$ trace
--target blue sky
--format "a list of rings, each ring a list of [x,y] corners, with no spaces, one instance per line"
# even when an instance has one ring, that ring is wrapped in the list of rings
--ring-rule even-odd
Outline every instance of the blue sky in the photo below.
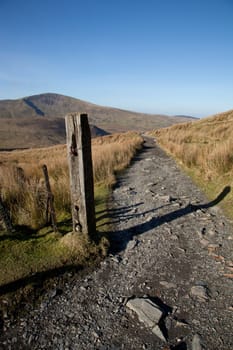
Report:
[[[45,92],[55,92],[89,101],[98,104],[151,113],[178,114],[185,114],[197,116],[204,116],[233,108],[233,0],[81,0],[0,0],[0,99],[17,98]]]

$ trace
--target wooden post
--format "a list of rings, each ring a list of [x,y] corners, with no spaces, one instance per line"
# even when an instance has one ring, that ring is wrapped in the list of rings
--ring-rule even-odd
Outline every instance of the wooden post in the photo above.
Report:
[[[47,167],[46,165],[42,165],[44,166],[42,167],[45,179],[46,188],[47,192],[47,196],[46,215],[46,223],[49,223],[50,220],[54,231],[55,232],[57,232],[57,223],[55,210],[54,205],[54,197],[52,192],[51,189],[48,172]],[[50,219],[49,217],[50,215]]]
[[[14,230],[9,216],[8,213],[7,209],[6,209],[2,200],[1,195],[0,196],[0,222],[2,222],[2,223],[7,231],[7,232],[12,233],[14,232]]]
[[[93,171],[91,149],[91,134],[87,114],[71,114],[66,116],[67,149],[68,153],[68,159],[70,175],[71,189],[71,201],[73,225],[73,231],[86,234],[94,239],[96,228],[94,196]]]
[[[25,189],[26,179],[26,177],[24,171],[21,167],[16,167],[16,177],[18,184],[22,187],[20,188]]]

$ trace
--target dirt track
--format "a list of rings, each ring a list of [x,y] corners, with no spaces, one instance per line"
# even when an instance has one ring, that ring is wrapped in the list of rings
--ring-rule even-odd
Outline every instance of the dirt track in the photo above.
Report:
[[[29,312],[27,316],[10,325],[3,335],[1,349],[97,349],[101,350],[114,349],[157,349],[231,350],[233,346],[233,287],[232,271],[233,267],[233,226],[224,217],[216,205],[227,194],[230,189],[226,187],[215,201],[209,203],[204,196],[167,156],[148,138],[145,146],[132,165],[120,178],[118,184],[113,193],[113,203],[110,211],[114,225],[114,232],[109,233],[112,243],[112,254],[103,262],[99,268],[84,277],[78,277],[65,286],[61,292],[55,289],[51,291],[37,308]],[[147,296],[163,308],[166,315],[164,319],[164,332],[169,342],[163,342],[138,320],[136,314],[126,308],[127,299],[134,297]],[[192,345],[194,334],[199,340],[199,348]]]

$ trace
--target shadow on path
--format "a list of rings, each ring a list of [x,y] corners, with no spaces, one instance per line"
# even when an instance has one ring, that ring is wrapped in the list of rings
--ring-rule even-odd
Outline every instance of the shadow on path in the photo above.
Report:
[[[106,217],[108,219],[110,215],[112,220],[110,222],[111,225],[126,221],[126,222],[131,219],[144,216],[147,214],[153,213],[158,210],[160,209],[172,205],[169,203],[153,209],[138,213],[132,213],[132,209],[143,204],[144,203],[140,203],[135,205],[127,207],[124,207],[113,209],[106,211],[106,214],[97,219],[97,224],[98,222],[98,221]],[[99,225],[98,224],[98,228],[103,227],[101,226],[109,225],[109,223],[104,223]]]
[[[207,209],[216,205],[222,201],[227,195],[231,190],[231,186],[226,186],[223,190],[214,200],[210,202],[205,204],[195,205],[190,204],[185,207],[166,214],[162,216],[155,217],[148,221],[129,228],[125,230],[121,230],[113,232],[108,233],[110,241],[111,246],[110,247],[110,251],[112,254],[116,254],[122,251],[126,248],[128,242],[132,239],[134,235],[139,235],[144,233],[155,228],[164,224],[164,223],[168,223],[179,218],[202,209]],[[118,218],[121,220],[121,217]]]
[[[51,269],[46,271],[38,272],[30,276],[25,277],[17,280],[0,286],[0,296],[5,294],[7,293],[14,292],[21,288],[23,288],[28,285],[31,285],[37,287],[42,285],[45,280],[60,276],[61,275],[67,272],[75,272],[83,270],[83,266],[67,265],[68,266],[64,266],[57,268]]]

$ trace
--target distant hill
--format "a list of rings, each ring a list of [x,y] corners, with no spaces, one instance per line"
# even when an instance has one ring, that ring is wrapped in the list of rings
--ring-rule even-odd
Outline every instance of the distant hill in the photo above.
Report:
[[[47,146],[65,142],[65,128],[64,119],[65,115],[72,112],[87,113],[89,117],[89,121],[92,126],[92,136],[104,135],[106,133],[119,132],[131,130],[137,130],[142,132],[153,129],[172,125],[177,123],[184,122],[191,119],[184,116],[172,117],[161,115],[154,115],[139,113],[108,107],[104,107],[70,97],[51,93],[36,95],[14,100],[0,100],[0,149],[15,148],[22,148],[43,146]]]

